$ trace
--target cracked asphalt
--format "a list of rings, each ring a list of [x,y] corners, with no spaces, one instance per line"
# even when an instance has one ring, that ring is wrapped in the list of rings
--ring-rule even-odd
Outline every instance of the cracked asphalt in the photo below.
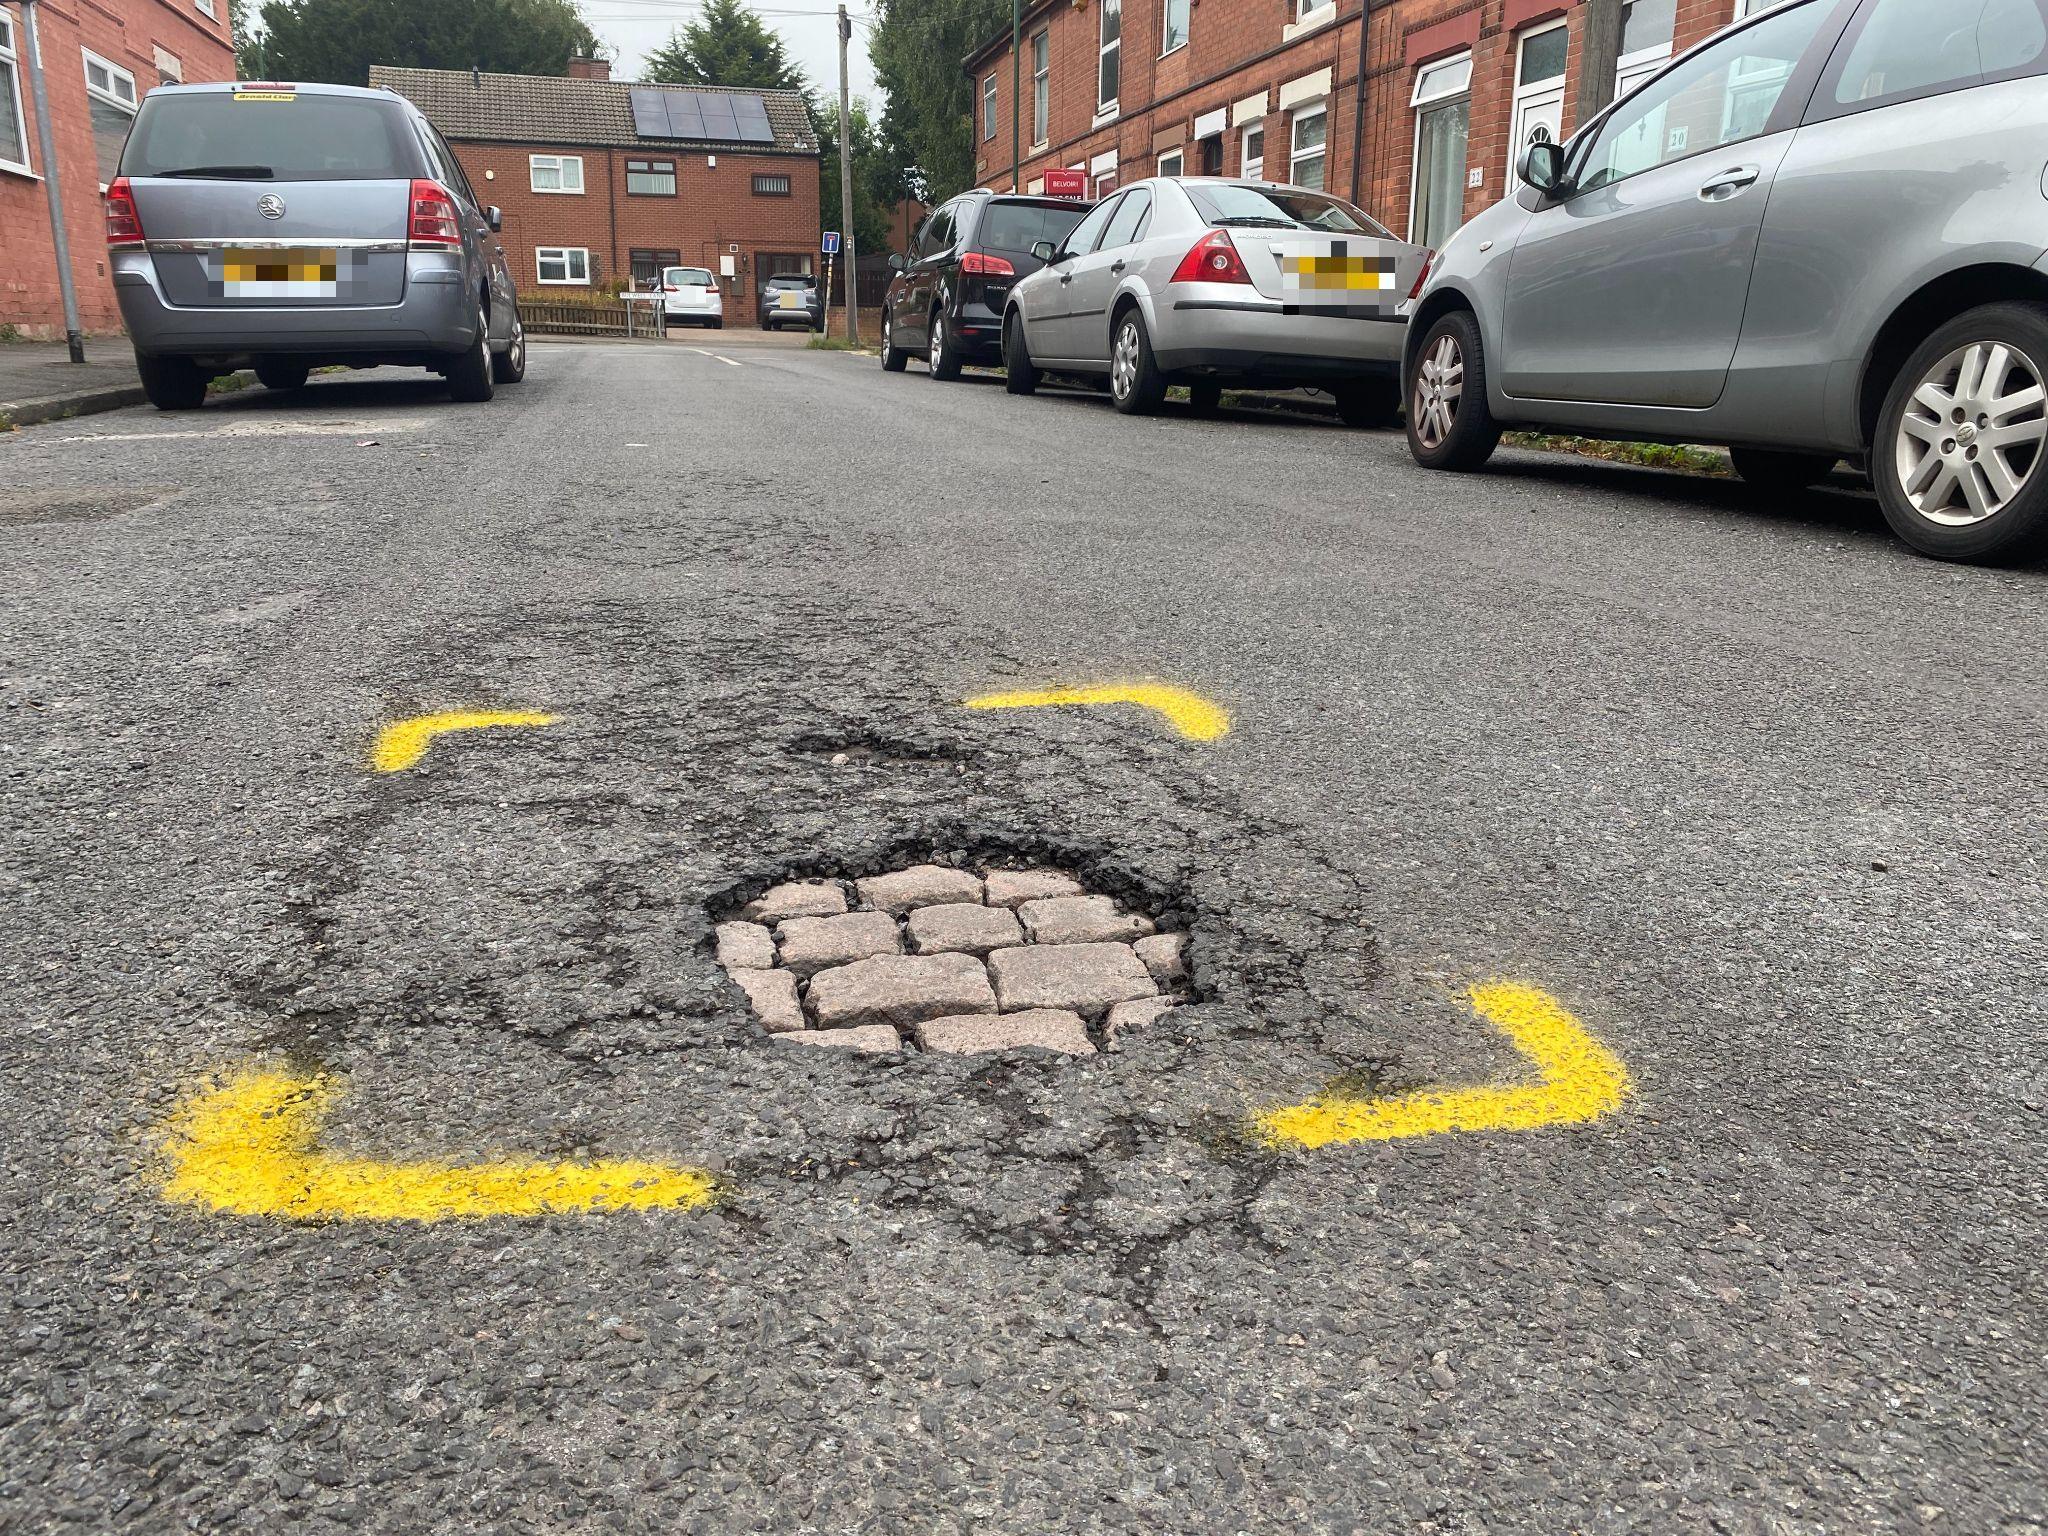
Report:
[[[1764,506],[1736,485],[1514,453],[1469,480],[1422,476],[1397,437],[1252,415],[1127,421],[1087,394],[1036,397],[736,338],[713,349],[536,346],[527,382],[466,408],[409,372],[322,377],[296,399],[250,390],[178,417],[133,410],[1,437],[0,923],[0,1530],[54,1531],[1014,1533],[2041,1532],[2048,1530],[2044,790],[2048,569],[1953,569],[1910,557],[1852,488]],[[711,918],[778,879],[990,854],[1041,856],[1190,926],[1199,1003],[1101,1058],[863,1058],[769,1044],[710,956]],[[717,1209],[424,1224],[296,1224],[163,1202],[164,1123],[201,1083],[251,1063],[338,1074],[326,1149],[380,1159],[660,1157],[718,1169],[730,1194]],[[1628,1064],[1635,1096],[1596,1125],[1272,1153],[1244,1139],[1244,1117],[1344,1078],[1358,1092],[1520,1080],[1523,1064],[1460,1001],[1491,976],[1548,989]],[[963,711],[976,692],[1135,677],[1191,687],[1233,711],[1231,735],[1197,746],[1132,709]],[[555,727],[445,737],[408,773],[366,771],[381,723],[457,707],[551,710]]]

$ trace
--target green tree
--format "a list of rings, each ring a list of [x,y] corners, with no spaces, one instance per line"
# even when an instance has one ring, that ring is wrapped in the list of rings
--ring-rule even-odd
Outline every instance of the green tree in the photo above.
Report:
[[[700,18],[673,32],[665,45],[648,56],[643,78],[654,82],[759,89],[789,89],[803,94],[810,105],[811,85],[801,68],[789,58],[783,41],[739,0],[709,0]]]
[[[890,232],[894,209],[903,192],[903,162],[900,154],[893,151],[862,100],[854,99],[849,106],[850,137],[853,149],[854,234],[859,254],[872,255],[891,249]],[[820,170],[820,209],[824,228],[837,228],[842,221],[841,187],[836,101],[817,126],[822,156]]]
[[[1005,0],[874,0],[878,14],[868,48],[887,102],[880,124],[882,138],[906,156],[906,175],[933,204],[975,184],[975,150],[979,143],[977,86],[961,67],[961,60],[1009,27],[1010,9]],[[998,139],[1001,163],[1008,165],[1007,128]],[[1006,101],[1010,95],[1007,59],[1000,88]]]
[[[277,78],[365,85],[372,64],[460,69],[476,68],[504,73],[561,75],[571,55],[594,55],[600,45],[571,0],[268,0],[262,7],[264,72]]]

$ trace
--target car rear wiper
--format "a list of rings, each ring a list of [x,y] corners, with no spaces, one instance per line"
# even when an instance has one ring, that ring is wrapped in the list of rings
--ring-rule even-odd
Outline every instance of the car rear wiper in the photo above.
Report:
[[[156,171],[152,175],[168,178],[272,179],[274,172],[272,167],[264,165],[203,165]]]

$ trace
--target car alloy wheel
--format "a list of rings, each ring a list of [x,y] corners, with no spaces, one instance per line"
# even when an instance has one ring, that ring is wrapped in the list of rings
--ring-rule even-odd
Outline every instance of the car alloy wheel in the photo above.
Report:
[[[1925,374],[1900,419],[1894,448],[1900,488],[1920,516],[1945,527],[1968,527],[1986,522],[2006,509],[2036,473],[2048,435],[2048,378],[2026,353],[2006,343],[1977,341],[1950,353]]]
[[[944,323],[942,317],[935,315],[932,321],[928,357],[928,363],[932,372],[937,373],[940,369],[944,352]]]
[[[1140,336],[1136,320],[1128,317],[1119,327],[1113,348],[1111,378],[1113,393],[1118,400],[1128,399],[1136,385],[1140,361]]]
[[[1443,445],[1452,430],[1464,382],[1464,359],[1456,337],[1444,334],[1418,367],[1414,392],[1413,411],[1417,436],[1425,449],[1433,451]]]
[[[509,349],[510,359],[514,371],[523,372],[526,359],[527,345],[522,322],[515,322],[513,338]]]

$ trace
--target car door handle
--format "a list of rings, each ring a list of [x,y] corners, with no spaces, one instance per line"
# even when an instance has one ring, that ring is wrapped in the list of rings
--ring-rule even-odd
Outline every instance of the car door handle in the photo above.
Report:
[[[1061,274],[1060,281],[1063,286],[1071,283],[1073,277],[1069,274]]]
[[[1757,182],[1761,175],[1761,167],[1753,165],[1733,167],[1721,173],[1702,186],[1699,193],[1701,200],[1710,202],[1723,201],[1733,197]]]
[[[1120,259],[1111,264],[1109,269],[1112,274],[1121,274],[1126,268],[1126,263]]]

